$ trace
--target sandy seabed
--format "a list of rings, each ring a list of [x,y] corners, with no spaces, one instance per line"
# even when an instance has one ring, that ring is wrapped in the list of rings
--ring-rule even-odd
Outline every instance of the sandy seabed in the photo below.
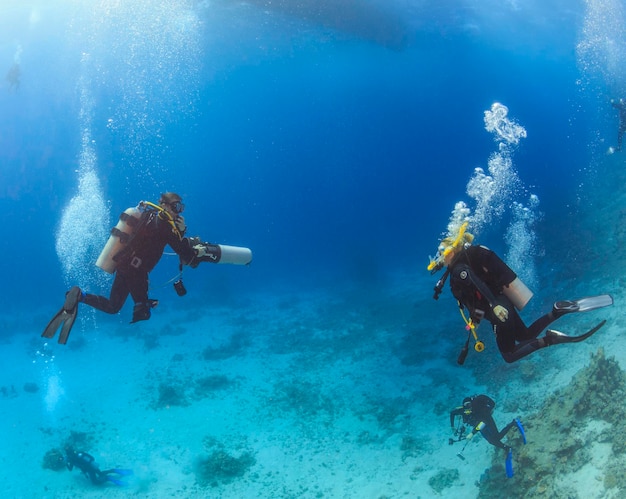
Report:
[[[429,296],[420,299],[407,281],[380,291],[374,299],[366,291],[298,294],[285,293],[246,299],[237,304],[179,310],[162,306],[148,322],[128,326],[123,316],[102,321],[81,306],[81,315],[66,347],[39,337],[40,331],[27,329],[7,338],[1,346],[0,405],[3,433],[0,461],[3,496],[16,498],[177,497],[388,498],[411,497],[478,497],[480,476],[490,467],[495,450],[480,437],[469,443],[459,458],[464,442],[447,445],[452,434],[447,413],[467,395],[486,392],[498,402],[494,417],[499,425],[537,409],[548,394],[565,385],[601,345],[623,365],[626,356],[614,319],[618,307],[597,315],[610,323],[585,344],[546,349],[514,365],[508,365],[498,356],[494,340],[484,332],[487,352],[471,352],[465,367],[456,365],[456,355],[465,338],[451,299],[434,304]],[[126,486],[95,486],[76,469],[55,471],[42,466],[46,452],[62,448],[68,441],[93,455],[101,468],[132,468]],[[598,443],[586,468],[567,481],[583,497],[603,497],[602,468],[607,449]],[[593,323],[597,318],[588,316],[579,324]],[[529,431],[527,445],[536,445]],[[578,317],[568,324],[578,327]]]

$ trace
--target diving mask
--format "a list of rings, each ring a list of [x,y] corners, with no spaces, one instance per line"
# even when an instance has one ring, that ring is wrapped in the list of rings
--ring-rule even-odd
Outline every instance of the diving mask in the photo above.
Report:
[[[179,214],[183,212],[185,208],[185,204],[180,201],[175,201],[177,202],[168,203],[169,205],[175,213]]]

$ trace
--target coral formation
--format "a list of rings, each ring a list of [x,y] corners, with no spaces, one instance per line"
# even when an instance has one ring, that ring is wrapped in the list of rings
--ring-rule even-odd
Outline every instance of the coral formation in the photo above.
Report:
[[[431,477],[428,481],[429,484],[432,489],[439,494],[445,489],[451,487],[455,482],[459,480],[460,476],[459,470],[455,468],[453,469],[447,468],[440,471]]]
[[[153,404],[153,409],[168,408],[174,406],[188,406],[189,402],[185,394],[185,390],[180,386],[163,382],[159,384],[158,393],[157,401]]]
[[[249,345],[251,340],[244,333],[239,332],[232,335],[228,342],[220,346],[215,347],[209,346],[202,351],[202,358],[207,361],[212,361],[228,359],[228,358],[242,354]]]
[[[39,387],[36,383],[32,382],[28,382],[24,384],[23,389],[26,392],[31,393],[35,393],[39,391]]]
[[[614,358],[606,358],[601,348],[591,359],[590,364],[575,375],[569,385],[548,397],[538,413],[524,419],[529,444],[523,446],[518,432],[509,434],[508,442],[514,450],[515,476],[511,479],[506,479],[502,454],[495,453],[492,468],[481,477],[479,497],[579,497],[568,486],[566,491],[561,484],[568,481],[562,479],[569,474],[574,474],[593,459],[592,446],[600,443],[610,444],[612,451],[604,468],[603,484],[607,488],[626,492],[626,478],[621,471],[626,457],[626,409],[623,403],[626,393],[626,375]]]
[[[282,380],[274,385],[274,392],[271,401],[275,406],[286,412],[292,412],[296,414],[300,420],[309,419],[318,415],[324,412],[331,417],[335,415],[337,409],[332,399],[321,391],[319,386],[308,381],[294,379],[288,382]]]
[[[203,487],[209,486],[216,487],[222,484],[226,484],[230,483],[236,479],[244,476],[252,466],[256,465],[256,460],[253,454],[248,450],[241,451],[237,457],[226,451],[225,446],[212,437],[207,437],[205,440],[205,447],[209,453],[207,457],[201,457],[197,462],[195,468],[196,479],[199,485]]]
[[[226,389],[234,385],[235,382],[224,375],[215,374],[199,378],[200,379],[195,380],[194,393],[195,397],[201,399],[212,395],[214,391]]]
[[[93,446],[96,441],[96,439],[93,433],[76,431],[71,430],[69,437],[65,439],[63,446],[66,447],[71,447],[76,449],[87,450],[93,447]]]
[[[63,453],[57,448],[54,448],[47,451],[44,456],[42,466],[45,469],[49,469],[55,471],[59,471],[65,468],[65,462]]]

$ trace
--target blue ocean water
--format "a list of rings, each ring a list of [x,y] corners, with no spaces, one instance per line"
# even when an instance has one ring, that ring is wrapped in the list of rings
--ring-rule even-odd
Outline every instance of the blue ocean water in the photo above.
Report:
[[[448,289],[437,303],[430,298],[436,279],[425,270],[461,201],[467,205],[478,242],[499,252],[536,292],[527,320],[559,298],[617,291],[614,261],[622,237],[619,227],[623,158],[606,152],[616,145],[618,117],[609,100],[626,94],[626,29],[623,2],[617,0],[469,2],[360,1],[107,0],[100,2],[5,0],[0,7],[0,66],[6,74],[0,93],[0,205],[5,221],[1,339],[6,369],[0,385],[18,389],[0,400],[16,422],[26,418],[36,433],[24,458],[38,473],[28,488],[17,479],[30,473],[21,468],[12,475],[10,462],[24,435],[11,438],[1,457],[14,497],[57,497],[100,492],[80,477],[40,468],[45,451],[61,445],[72,429],[92,435],[85,422],[108,410],[106,398],[90,400],[99,391],[118,400],[114,414],[134,421],[132,438],[113,423],[88,450],[128,459],[140,478],[129,486],[146,497],[182,496],[267,497],[430,497],[434,490],[426,482],[435,471],[409,461],[436,458],[447,424],[443,406],[455,406],[466,390],[500,390],[520,378],[508,367],[490,387],[476,357],[463,370],[454,364],[464,328]],[[178,274],[178,259],[166,254],[151,276],[151,291],[162,303],[148,323],[130,326],[131,303],[113,318],[84,310],[71,336],[85,351],[45,343],[39,335],[71,284],[105,295],[112,279],[93,265],[121,211],[143,200],[155,202],[164,190],[182,194],[189,233],[212,242],[252,248],[254,259],[250,267],[204,265],[183,272],[189,295],[179,299],[168,282]],[[241,429],[257,462],[245,476],[204,489],[191,470],[202,450],[197,447],[177,455],[158,440],[159,459],[148,452],[149,440],[136,434],[142,420],[158,417],[145,387],[146,377],[157,376],[156,362],[188,389],[204,370],[225,376],[232,385],[218,401]],[[318,453],[340,452],[340,442],[323,441],[319,413],[345,431],[347,446],[360,444],[384,470],[373,475],[374,464],[331,460],[338,471],[317,481],[283,461],[257,436],[284,419],[294,445]],[[228,423],[209,424],[200,436],[189,436],[174,419],[148,424],[169,434],[171,446],[180,448],[209,434],[235,448]],[[500,124],[523,128],[524,136],[513,142],[487,127],[486,115],[498,102],[508,111]],[[477,472],[439,493],[475,497],[475,482],[492,456],[485,448]],[[198,402],[180,408],[179,420],[197,424]],[[255,427],[253,414],[237,408],[244,398],[265,415]],[[319,398],[291,407],[288,399],[320,389]],[[422,449],[399,448],[414,433],[429,443]],[[484,361],[505,369],[492,340]],[[360,400],[325,408],[338,393]],[[89,372],[82,388],[74,376],[79,366]],[[111,394],[112,382],[138,387]],[[21,389],[28,381],[40,385],[35,395]],[[422,419],[442,428],[423,434]],[[474,196],[467,191],[482,168]],[[134,445],[113,445],[118,434]],[[171,363],[178,352],[188,368]],[[397,458],[375,453],[393,447]],[[376,431],[366,425],[369,417],[379,421]]]

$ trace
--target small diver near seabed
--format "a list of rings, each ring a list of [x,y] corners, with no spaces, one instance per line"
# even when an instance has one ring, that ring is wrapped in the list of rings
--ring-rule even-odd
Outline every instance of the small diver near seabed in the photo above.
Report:
[[[100,470],[95,461],[94,457],[87,453],[82,451],[76,451],[71,447],[67,446],[65,450],[66,454],[65,459],[65,463],[68,470],[72,471],[74,467],[78,468],[83,474],[90,479],[93,484],[98,485],[102,485],[108,482],[121,486],[128,485],[119,478],[132,475],[134,471],[127,469],[113,468],[105,470]]]
[[[457,407],[450,412],[450,424],[456,439],[449,438],[449,446],[461,441],[465,441],[463,448],[457,455],[460,459],[465,460],[463,453],[468,444],[478,432],[493,446],[504,450],[506,455],[505,462],[506,475],[510,478],[514,476],[512,448],[504,444],[502,440],[512,428],[517,428],[522,438],[523,444],[527,443],[524,429],[519,419],[514,419],[499,431],[492,415],[495,408],[495,401],[486,395],[482,394],[464,398],[461,406]],[[472,428],[468,434],[466,424]],[[459,418],[458,427],[455,421]]]
[[[456,299],[468,333],[467,340],[457,360],[461,366],[467,357],[471,335],[475,342],[474,349],[478,352],[484,351],[484,343],[478,339],[476,329],[482,319],[491,323],[501,355],[506,362],[512,363],[540,349],[557,344],[582,342],[600,329],[607,321],[603,320],[586,332],[577,336],[571,336],[549,328],[543,337],[538,337],[552,322],[567,314],[589,311],[613,305],[612,295],[606,294],[574,300],[561,300],[554,303],[551,311],[535,320],[530,326],[526,326],[517,311],[524,308],[533,294],[518,277],[494,252],[483,246],[471,245],[475,237],[467,231],[468,221],[460,226],[456,237],[445,237],[441,242],[436,256],[427,267],[432,274],[446,266],[444,274],[435,286],[434,300],[438,298],[449,276],[452,294]],[[464,313],[465,308],[469,313],[469,319]]]

